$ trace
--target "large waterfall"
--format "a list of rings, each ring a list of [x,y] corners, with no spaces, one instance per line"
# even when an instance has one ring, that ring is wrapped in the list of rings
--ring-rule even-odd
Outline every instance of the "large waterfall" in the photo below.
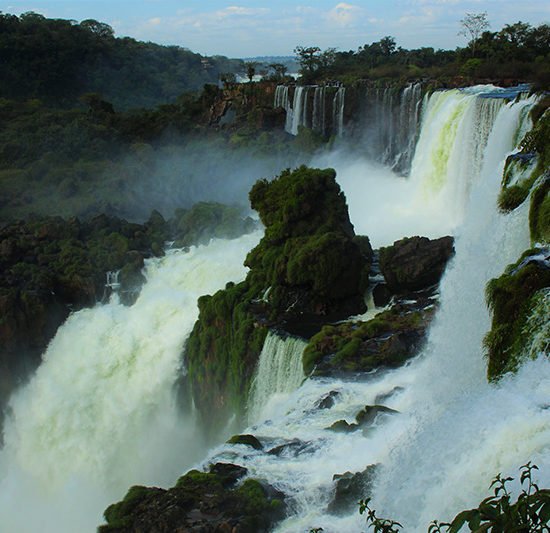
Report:
[[[436,92],[422,99],[419,85],[411,85],[400,93],[370,92],[380,112],[392,115],[382,132],[364,131],[364,142],[389,142],[394,146],[373,162],[368,151],[346,150],[345,141],[350,138],[344,119],[346,91],[342,88],[296,87],[290,104],[289,87],[277,87],[274,103],[287,111],[287,132],[305,123],[325,134],[331,126],[346,134],[339,149],[317,157],[311,163],[336,168],[357,234],[368,234],[375,248],[407,235],[455,235],[456,254],[442,280],[439,308],[423,354],[400,369],[375,373],[358,378],[305,378],[300,362],[304,342],[268,334],[249,395],[249,429],[274,454],[226,443],[206,452],[191,411],[182,415],[172,393],[181,369],[180,350],[196,319],[198,297],[244,277],[243,259],[260,237],[258,233],[232,241],[218,241],[186,252],[175,250],[146,264],[146,283],[134,307],[124,307],[116,301],[72,314],[53,339],[34,378],[12,397],[0,464],[0,530],[12,532],[92,532],[100,521],[103,508],[120,498],[132,483],[171,485],[189,466],[223,460],[245,466],[251,476],[266,480],[288,495],[290,514],[275,531],[301,533],[317,527],[328,533],[366,530],[364,519],[354,508],[337,517],[326,510],[334,494],[333,474],[364,471],[367,466],[379,463],[372,501],[379,514],[401,521],[406,533],[424,533],[431,519],[447,520],[487,496],[491,478],[499,472],[516,477],[518,467],[530,460],[538,464],[540,486],[550,486],[550,363],[547,357],[535,357],[497,385],[486,383],[482,341],[491,321],[484,299],[484,285],[529,247],[527,202],[508,216],[495,209],[505,159],[529,125],[528,112],[535,99],[506,100],[494,87]],[[325,429],[340,419],[352,420],[363,407],[382,402],[399,413],[378,418],[366,432],[336,433]],[[540,317],[549,307],[545,297],[531,319],[534,326],[546,324]],[[534,336],[531,351],[546,349]],[[404,166],[411,171],[408,179],[401,176]]]
[[[378,244],[388,243],[387,228],[374,222],[394,217],[396,235],[413,234],[430,227],[432,235],[440,235],[451,229],[456,236],[456,254],[441,284],[441,307],[423,353],[406,367],[354,382],[331,378],[309,379],[292,394],[271,405],[269,419],[248,429],[267,445],[288,450],[276,457],[264,453],[248,454],[225,444],[212,453],[216,460],[229,460],[245,465],[253,476],[269,480],[291,497],[292,515],[276,528],[276,532],[304,532],[320,527],[331,533],[365,530],[365,519],[356,512],[336,517],[326,511],[334,492],[333,474],[363,471],[370,464],[381,464],[373,492],[373,505],[381,516],[390,516],[403,524],[405,532],[425,532],[431,519],[448,520],[461,510],[476,505],[489,494],[490,480],[499,472],[516,477],[518,467],[530,460],[538,464],[541,487],[550,485],[550,412],[547,408],[550,385],[550,363],[546,356],[527,362],[517,375],[509,376],[497,385],[487,384],[482,339],[489,327],[489,312],[483,299],[486,281],[499,274],[529,246],[527,204],[506,216],[495,209],[505,158],[529,123],[527,113],[534,99],[508,103],[488,86],[476,90],[436,92],[427,100],[410,180],[405,181],[385,171],[379,179],[358,181],[354,173],[381,172],[380,166],[349,163],[348,155],[334,161],[348,198],[357,197],[361,207],[351,211],[353,221]],[[351,420],[364,405],[377,403],[382,394],[387,405],[400,413],[379,421],[368,433],[333,434],[325,429],[339,419]],[[390,194],[396,210],[390,211],[377,194]],[[329,409],[318,409],[320,399],[334,397],[334,405]],[[440,168],[440,180],[433,182],[432,164]],[[541,323],[540,314],[532,319]],[[427,222],[421,219],[436,215]]]
[[[197,297],[221,289],[229,280],[238,281],[244,277],[245,269],[242,265],[245,255],[257,242],[260,236],[256,233],[233,241],[214,241],[208,246],[193,248],[187,253],[181,250],[169,251],[164,258],[149,261],[146,270],[147,282],[133,307],[122,306],[115,299],[108,304],[74,313],[59,330],[44,356],[44,361],[29,384],[17,393],[11,402],[12,413],[5,430],[5,447],[0,456],[0,530],[8,532],[93,531],[100,522],[103,509],[124,494],[129,486],[137,483],[172,484],[184,469],[201,456],[202,444],[191,415],[179,415],[172,390],[179,371],[182,346],[198,315]]]

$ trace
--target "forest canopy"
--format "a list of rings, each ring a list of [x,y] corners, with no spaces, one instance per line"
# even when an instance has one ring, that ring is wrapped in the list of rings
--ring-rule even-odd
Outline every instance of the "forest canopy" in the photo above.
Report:
[[[116,38],[113,29],[107,24],[91,19],[80,22],[61,19],[50,19],[31,11],[18,16],[0,12],[0,62],[2,69],[0,80],[0,97],[19,100],[38,98],[51,105],[70,107],[78,103],[78,97],[85,93],[99,93],[118,109],[150,107],[173,101],[184,92],[202,88],[205,83],[217,83],[221,72],[237,72],[242,70],[242,61],[229,59],[223,56],[205,57],[178,46],[162,46],[157,44],[141,42],[128,37]]]

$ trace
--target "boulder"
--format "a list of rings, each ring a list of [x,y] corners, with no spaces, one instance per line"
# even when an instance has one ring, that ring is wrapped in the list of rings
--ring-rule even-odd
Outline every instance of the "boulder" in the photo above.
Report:
[[[258,533],[270,531],[277,522],[285,516],[284,494],[266,483],[247,478],[240,486],[226,485],[224,477],[212,472],[203,472],[192,470],[180,478],[175,486],[167,490],[137,486],[131,488],[123,500],[108,507],[104,514],[107,523],[97,528],[100,533],[114,532],[125,533],[145,533],[153,531],[178,532]]]
[[[262,450],[263,446],[259,440],[255,436],[248,434],[242,434],[240,435],[236,435],[230,438],[227,442],[229,444],[239,444],[252,447],[257,450]]]
[[[332,477],[335,482],[334,496],[328,506],[327,510],[330,514],[339,515],[343,515],[352,513],[358,510],[358,501],[367,498],[371,496],[374,479],[378,466],[376,463],[368,466],[361,472],[351,473],[353,472],[347,472],[343,474],[336,474]]]
[[[453,237],[448,236],[433,240],[423,237],[414,236],[397,241],[391,246],[380,249],[379,256],[380,268],[391,291],[395,293],[420,290],[429,287],[438,283],[445,269],[447,263],[454,253],[454,241]]]

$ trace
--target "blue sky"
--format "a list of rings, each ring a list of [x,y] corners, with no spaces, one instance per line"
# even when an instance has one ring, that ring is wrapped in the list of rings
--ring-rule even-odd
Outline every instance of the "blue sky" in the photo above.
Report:
[[[291,55],[296,45],[316,45],[322,48],[335,47],[340,50],[349,50],[389,35],[395,37],[398,45],[408,48],[423,46],[450,48],[465,44],[465,38],[457,35],[460,28],[459,22],[466,12],[475,13],[486,11],[494,32],[506,24],[520,20],[536,25],[550,22],[550,0],[351,0],[343,2],[324,0],[302,0],[298,2],[279,0],[272,2],[228,0],[181,1],[167,0],[0,0],[0,11],[17,14],[32,10],[49,17],[81,20],[91,18],[110,24],[118,36],[129,36],[142,40],[183,46],[200,53],[210,55],[219,54],[234,57],[269,55]]]

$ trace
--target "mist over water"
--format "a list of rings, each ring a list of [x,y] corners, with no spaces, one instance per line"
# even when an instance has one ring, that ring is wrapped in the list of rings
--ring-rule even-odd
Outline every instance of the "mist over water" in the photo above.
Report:
[[[512,103],[478,96],[492,88],[474,88],[468,91],[435,92],[425,103],[420,133],[409,179],[340,146],[311,160],[311,166],[334,167],[347,199],[356,233],[368,235],[375,249],[408,235],[454,235],[456,252],[441,283],[440,308],[422,355],[398,370],[374,373],[352,381],[333,378],[305,379],[299,360],[304,343],[267,336],[249,403],[251,426],[243,430],[259,437],[266,446],[278,446],[297,438],[301,451],[276,455],[224,443],[206,453],[192,414],[177,410],[172,388],[180,370],[180,350],[197,317],[197,297],[244,278],[243,258],[262,236],[258,233],[232,241],[218,241],[186,252],[173,251],[146,264],[147,281],[134,307],[123,307],[116,301],[71,315],[51,343],[34,378],[12,398],[4,451],[0,452],[0,513],[5,531],[94,531],[106,506],[122,497],[132,483],[169,486],[190,466],[222,460],[246,466],[251,476],[262,478],[288,494],[291,514],[275,531],[293,533],[323,526],[325,533],[365,530],[364,519],[357,512],[335,517],[325,511],[334,491],[333,474],[363,471],[368,464],[381,464],[373,495],[378,514],[399,520],[407,533],[423,532],[432,518],[446,519],[486,497],[491,478],[500,471],[515,476],[520,465],[531,460],[539,465],[541,486],[550,486],[550,364],[545,356],[526,363],[517,375],[505,377],[497,386],[487,384],[481,343],[490,321],[484,298],[484,285],[529,246],[527,203],[507,216],[497,213],[496,202],[504,160],[530,123],[525,116],[534,99]],[[233,179],[239,168],[228,166],[227,179],[236,183],[225,190],[222,152],[195,166],[200,154],[185,160],[167,160],[169,165],[189,164],[198,178],[195,193],[191,182],[179,190],[176,177],[162,185],[152,202],[172,194],[166,205],[188,199],[227,199],[240,197],[256,178],[271,176],[255,166]],[[394,391],[383,403],[400,414],[380,418],[368,432],[336,433],[325,430],[338,419],[352,420],[359,409]],[[318,410],[319,399],[335,392],[334,407]],[[202,171],[210,176],[206,185],[200,181]],[[136,193],[147,196],[149,183]]]
[[[233,241],[215,240],[210,245],[191,248],[189,252],[170,250],[164,258],[149,260],[145,272],[147,280],[136,303],[129,308],[119,304],[115,295],[110,303],[74,313],[60,329],[45,353],[43,362],[30,382],[11,399],[11,415],[5,427],[5,447],[1,454],[0,507],[4,531],[93,531],[101,521],[102,512],[107,505],[121,498],[131,484],[172,485],[182,472],[201,456],[204,445],[191,413],[179,413],[172,388],[180,371],[182,346],[198,315],[197,297],[224,288],[227,281],[239,281],[245,277],[244,257],[262,235],[258,232]],[[32,513],[22,511],[33,508]]]

